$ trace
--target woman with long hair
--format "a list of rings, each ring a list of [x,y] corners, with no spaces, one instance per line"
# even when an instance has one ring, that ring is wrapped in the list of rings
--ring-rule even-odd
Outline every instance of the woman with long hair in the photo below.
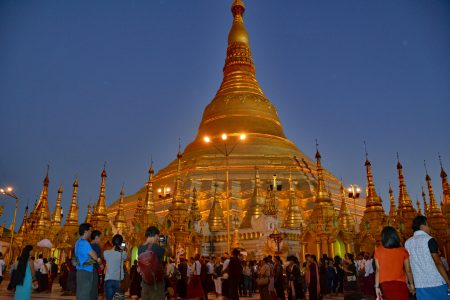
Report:
[[[31,257],[33,250],[33,245],[28,245],[24,247],[20,256],[16,273],[16,289],[14,297],[15,300],[21,300],[30,299],[31,295],[32,284],[36,281],[35,275],[35,271],[33,263],[30,257]]]
[[[409,260],[409,254],[407,250],[400,245],[400,239],[396,229],[390,226],[387,226],[382,229],[381,236],[382,245],[375,249],[375,263],[376,267],[375,282],[376,296],[388,300],[392,299],[399,300],[408,300],[409,296],[408,289],[413,295],[415,292],[412,273]],[[409,287],[407,284],[406,277],[409,282]]]

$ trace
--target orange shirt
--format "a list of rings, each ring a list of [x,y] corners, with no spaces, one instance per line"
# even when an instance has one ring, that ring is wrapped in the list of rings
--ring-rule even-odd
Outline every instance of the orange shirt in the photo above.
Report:
[[[387,281],[401,281],[406,282],[406,278],[404,270],[404,260],[409,258],[409,254],[404,247],[396,248],[385,248],[381,246],[375,249],[374,257],[378,260],[380,271],[380,275],[379,282],[381,283]]]

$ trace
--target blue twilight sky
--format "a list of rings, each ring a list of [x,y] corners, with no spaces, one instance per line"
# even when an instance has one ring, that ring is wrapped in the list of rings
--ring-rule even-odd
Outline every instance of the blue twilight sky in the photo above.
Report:
[[[59,184],[64,185],[63,208],[69,208],[74,177],[79,176],[80,221],[84,219],[88,201],[97,201],[103,162],[107,161],[107,204],[117,199],[123,182],[127,194],[133,193],[145,184],[151,154],[157,171],[176,157],[179,137],[183,146],[194,139],[204,108],[214,96],[221,82],[229,29],[231,24],[230,1],[25,1],[2,0],[0,5],[0,128],[2,137],[0,151],[0,186],[13,185],[21,199],[18,220],[20,224],[25,204],[33,205],[40,193],[48,162],[50,162],[50,206],[53,211]],[[315,150],[314,138],[318,138],[324,166],[346,182],[365,186],[364,151],[363,139],[367,142],[377,190],[388,208],[388,184],[390,180],[397,196],[396,151],[400,154],[409,193],[414,202],[425,182],[424,158],[432,179],[437,200],[442,198],[438,153],[442,155],[444,166],[450,175],[450,2],[445,0],[293,1],[247,0],[245,18],[259,82],[266,95],[277,108],[286,134],[311,158]],[[0,204],[6,207],[0,223],[10,224],[14,205],[10,198],[0,197]]]

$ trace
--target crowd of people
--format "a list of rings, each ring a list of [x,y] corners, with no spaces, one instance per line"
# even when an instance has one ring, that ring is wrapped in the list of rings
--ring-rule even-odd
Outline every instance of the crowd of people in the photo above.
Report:
[[[412,223],[414,234],[402,247],[400,238],[395,228],[387,226],[381,231],[381,244],[373,254],[361,252],[356,259],[351,252],[341,256],[329,257],[324,253],[318,260],[314,254],[306,254],[303,263],[294,255],[287,256],[285,260],[278,256],[267,256],[260,260],[250,260],[237,249],[220,257],[208,257],[197,254],[191,258],[181,255],[173,257],[166,237],[160,235],[158,228],[151,226],[145,231],[145,242],[138,247],[138,259],[133,262],[131,268],[127,268],[128,250],[121,234],[114,235],[111,241],[112,247],[103,251],[100,246],[101,232],[93,229],[89,223],[79,225],[79,237],[74,246],[73,257],[63,262],[59,268],[55,258],[43,258],[42,253],[35,259],[32,245],[25,246],[19,258],[11,267],[10,273],[11,279],[8,289],[15,290],[15,299],[30,299],[32,290],[50,292],[54,281],[59,274],[59,284],[67,294],[76,294],[77,299],[98,299],[101,293],[107,300],[124,299],[124,293],[128,291],[132,298],[147,300],[180,299],[206,299],[212,295],[232,300],[252,296],[258,292],[261,300],[274,300],[321,299],[329,295],[343,295],[345,299],[383,299],[407,300],[412,295],[416,295],[417,299],[447,299],[449,281],[447,260],[441,255],[435,239],[431,236],[426,217],[418,215]],[[5,271],[5,264],[0,252],[0,285]]]

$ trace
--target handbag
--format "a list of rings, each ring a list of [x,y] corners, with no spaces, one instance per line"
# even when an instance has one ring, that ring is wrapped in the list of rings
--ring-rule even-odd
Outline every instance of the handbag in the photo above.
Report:
[[[125,294],[121,287],[119,285],[119,287],[114,294],[112,299],[115,300],[125,300]],[[123,267],[122,262],[122,252],[120,252],[120,264],[121,266],[119,272],[119,280],[121,283],[121,275]]]
[[[265,277],[260,277],[256,278],[256,284],[259,286],[264,286],[269,284],[269,277],[263,276]]]

